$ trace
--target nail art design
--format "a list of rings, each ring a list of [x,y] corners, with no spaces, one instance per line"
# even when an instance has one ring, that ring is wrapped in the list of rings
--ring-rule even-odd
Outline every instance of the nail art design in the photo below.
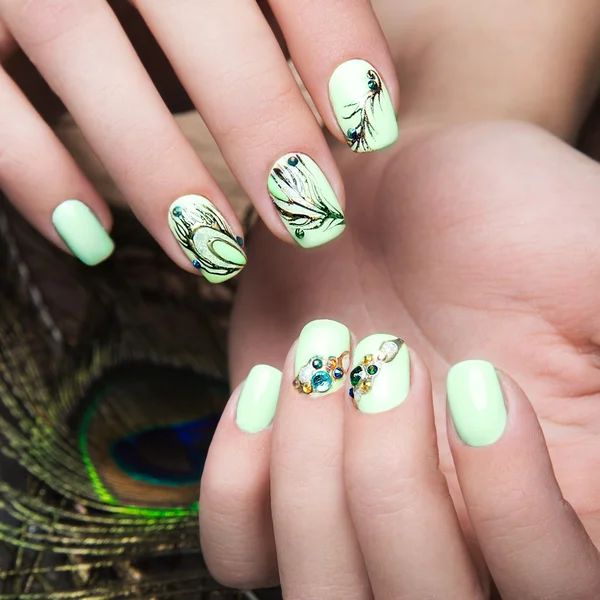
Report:
[[[356,152],[368,152],[384,148],[394,143],[398,136],[398,125],[392,101],[378,71],[366,61],[354,59],[341,64],[334,72],[330,81],[330,98],[339,124],[351,149]]]
[[[350,372],[350,379],[351,387],[349,390],[349,394],[352,399],[355,406],[357,408],[362,397],[372,389],[374,381],[385,363],[389,363],[395,359],[404,344],[403,340],[399,338],[384,341],[376,354],[368,354],[363,357],[358,365]]]
[[[246,255],[242,247],[243,243],[242,238],[236,236],[229,225],[220,213],[209,200],[199,195],[189,195],[178,199],[171,206],[169,210],[169,224],[173,233],[195,268],[199,269],[208,281],[215,283],[221,282],[237,275],[246,264]]]
[[[319,393],[324,393],[329,391],[336,380],[340,380],[347,372],[349,364],[349,352],[345,351],[339,357],[331,356],[326,359],[320,356],[314,356],[300,369],[297,376],[293,382],[294,388],[299,392],[304,394]]]
[[[269,194],[286,227],[302,247],[313,247],[321,245],[339,236],[345,228],[345,218],[340,205],[326,177],[314,161],[306,155],[299,153],[290,153],[277,160],[271,171],[268,182]]]

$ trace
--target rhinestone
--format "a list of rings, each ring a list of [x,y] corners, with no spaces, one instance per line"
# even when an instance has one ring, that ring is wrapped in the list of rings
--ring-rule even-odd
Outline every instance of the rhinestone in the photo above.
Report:
[[[298,164],[299,160],[297,156],[292,156],[288,158],[288,161],[287,161],[290,166],[294,167]]]
[[[302,387],[303,392],[306,394],[310,394],[312,391],[312,387],[310,383],[304,383]]]
[[[177,207],[174,207],[172,212],[174,216],[178,217],[181,216],[182,212],[181,208],[179,206],[175,206]]]
[[[375,375],[378,371],[379,370],[377,366],[373,364],[372,364],[367,367],[367,373],[370,375]]]
[[[356,387],[361,381],[361,380],[365,378],[365,374],[362,367],[358,366],[351,371],[350,377],[350,381],[353,387]]]
[[[295,236],[299,239],[301,239],[305,237],[305,233],[302,229],[298,228],[295,231]]]
[[[312,385],[315,391],[322,393],[327,391],[331,388],[333,381],[331,375],[325,371],[319,371],[313,375],[312,380]]]
[[[315,358],[312,362],[312,366],[316,369],[320,369],[322,367],[323,363],[321,359],[319,358]]]
[[[371,363],[373,360],[373,355],[371,354],[367,354],[369,355],[364,356],[361,362],[366,365],[367,364]]]
[[[309,383],[312,377],[313,371],[312,367],[310,365],[306,365],[299,370],[298,377],[299,381],[304,384]]]
[[[384,359],[387,363],[394,359],[397,354],[399,350],[399,345],[395,341],[391,341],[384,342],[381,347],[380,350],[386,354],[386,358]]]
[[[201,264],[198,260],[194,260],[192,263],[192,264],[196,269],[200,269],[201,268]]]
[[[333,370],[333,376],[335,379],[339,379],[343,377],[344,373],[344,371],[340,368],[338,367]]]

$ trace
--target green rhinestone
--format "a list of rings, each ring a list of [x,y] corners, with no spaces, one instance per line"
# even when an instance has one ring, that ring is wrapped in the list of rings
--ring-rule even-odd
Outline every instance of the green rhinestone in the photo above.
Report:
[[[321,359],[319,358],[315,358],[312,362],[312,364],[313,368],[318,369],[319,369],[322,367],[323,363]]]
[[[304,230],[297,228],[295,232],[295,236],[299,239],[300,239],[304,238],[305,234]]]
[[[369,365],[367,368],[367,373],[370,375],[375,375],[378,371],[378,367],[375,365]]]
[[[364,377],[364,372],[362,367],[358,366],[351,371],[350,376],[350,381],[352,386],[355,387],[359,384]]]

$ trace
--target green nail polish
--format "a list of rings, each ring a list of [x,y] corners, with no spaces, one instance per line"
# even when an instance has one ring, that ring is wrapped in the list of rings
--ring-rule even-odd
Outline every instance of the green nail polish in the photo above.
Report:
[[[459,363],[450,369],[447,380],[447,396],[453,422],[459,435],[464,442],[471,446],[486,446],[492,444],[498,440],[504,431],[507,420],[507,413],[502,391],[495,368],[491,363],[479,360],[470,360]]]
[[[269,194],[284,224],[296,242],[304,248],[311,248],[325,244],[339,236],[345,230],[345,218],[337,198],[326,177],[316,163],[307,155],[299,153],[290,153],[282,157],[273,165],[268,180],[268,188]]]
[[[309,323],[303,328],[298,341],[295,359],[295,368],[296,376],[293,383],[294,387],[301,393],[309,395],[314,394],[324,395],[337,390],[343,385],[348,364],[350,341],[350,332],[343,324],[330,320],[316,320]]]
[[[353,366],[350,371],[350,395],[356,407],[361,411],[367,413],[377,413],[386,411],[396,407],[406,399],[410,389],[410,359],[408,349],[403,341],[395,336],[386,334],[374,334],[362,340],[356,347],[354,354]]]
[[[343,63],[336,68],[330,79],[329,86],[330,100],[339,125],[345,135],[348,145],[356,152],[368,152],[383,149],[395,143],[398,137],[398,124],[393,104],[388,91],[379,73],[370,63],[360,59],[353,59]]]
[[[246,263],[246,255],[238,240],[242,239],[237,237],[223,216],[209,200],[202,196],[192,194],[180,198],[171,204],[169,211],[169,225],[175,237],[195,268],[199,269],[206,279],[213,284],[225,281],[235,276],[242,270]]]
[[[83,202],[71,198],[57,206],[52,215],[52,222],[58,233],[68,247],[79,260],[89,266],[94,266],[108,258],[114,250],[114,243],[95,215]]]
[[[239,428],[248,433],[256,433],[268,427],[272,422],[275,415],[278,400],[282,374],[279,370],[267,365],[256,365],[250,372],[243,386],[238,400],[236,416],[236,422]]]

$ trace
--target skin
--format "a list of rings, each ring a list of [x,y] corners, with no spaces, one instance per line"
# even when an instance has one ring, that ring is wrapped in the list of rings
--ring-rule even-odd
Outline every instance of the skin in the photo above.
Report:
[[[599,594],[600,490],[596,475],[600,466],[597,284],[599,272],[600,166],[572,148],[597,90],[599,6],[589,1],[549,4],[503,1],[496,10],[478,10],[476,2],[402,2],[375,3],[396,60],[402,92],[401,138],[394,150],[378,156],[354,157],[335,153],[348,191],[348,228],[342,240],[308,255],[277,244],[260,225],[253,231],[247,271],[241,281],[231,333],[231,373],[236,385],[256,362],[270,364],[285,370],[275,425],[260,440],[239,434],[230,411],[215,439],[201,493],[203,544],[213,573],[230,585],[271,584],[280,578],[288,598],[450,597],[465,598],[594,598]],[[345,402],[304,403],[290,393],[290,346],[305,323],[316,318],[332,318],[348,325],[357,340],[374,332],[396,332],[413,349],[413,396],[421,400],[421,413],[410,401],[366,425]],[[461,444],[447,419],[444,384],[450,365],[468,358],[486,359],[510,376],[501,375],[510,418],[504,436],[484,454]],[[372,531],[378,520],[355,509],[371,488],[399,495],[392,482],[405,482],[391,513],[413,525],[406,545],[372,532],[372,546],[361,532]],[[325,564],[321,533],[311,527],[314,506],[324,506],[338,516],[338,538],[351,554],[327,565],[336,582],[351,582],[350,587],[311,587],[312,563]],[[396,558],[395,569],[412,575],[412,589],[384,578],[391,569],[375,569],[388,554]],[[448,514],[434,534],[427,527],[432,514],[446,512],[446,484],[461,528],[453,529]],[[432,564],[416,560],[422,539],[446,549],[445,560]],[[432,588],[448,563],[462,580],[443,589]],[[377,465],[368,450],[387,466],[365,478],[365,465]],[[364,567],[355,557],[359,545],[374,589],[365,584]],[[238,463],[245,476],[239,479],[224,477]],[[409,410],[419,427],[405,429]],[[429,398],[427,371],[431,375],[433,395]],[[311,486],[307,474],[327,488]],[[294,510],[282,510],[281,495]],[[396,445],[414,430],[400,450]],[[356,538],[347,530],[353,522]]]

